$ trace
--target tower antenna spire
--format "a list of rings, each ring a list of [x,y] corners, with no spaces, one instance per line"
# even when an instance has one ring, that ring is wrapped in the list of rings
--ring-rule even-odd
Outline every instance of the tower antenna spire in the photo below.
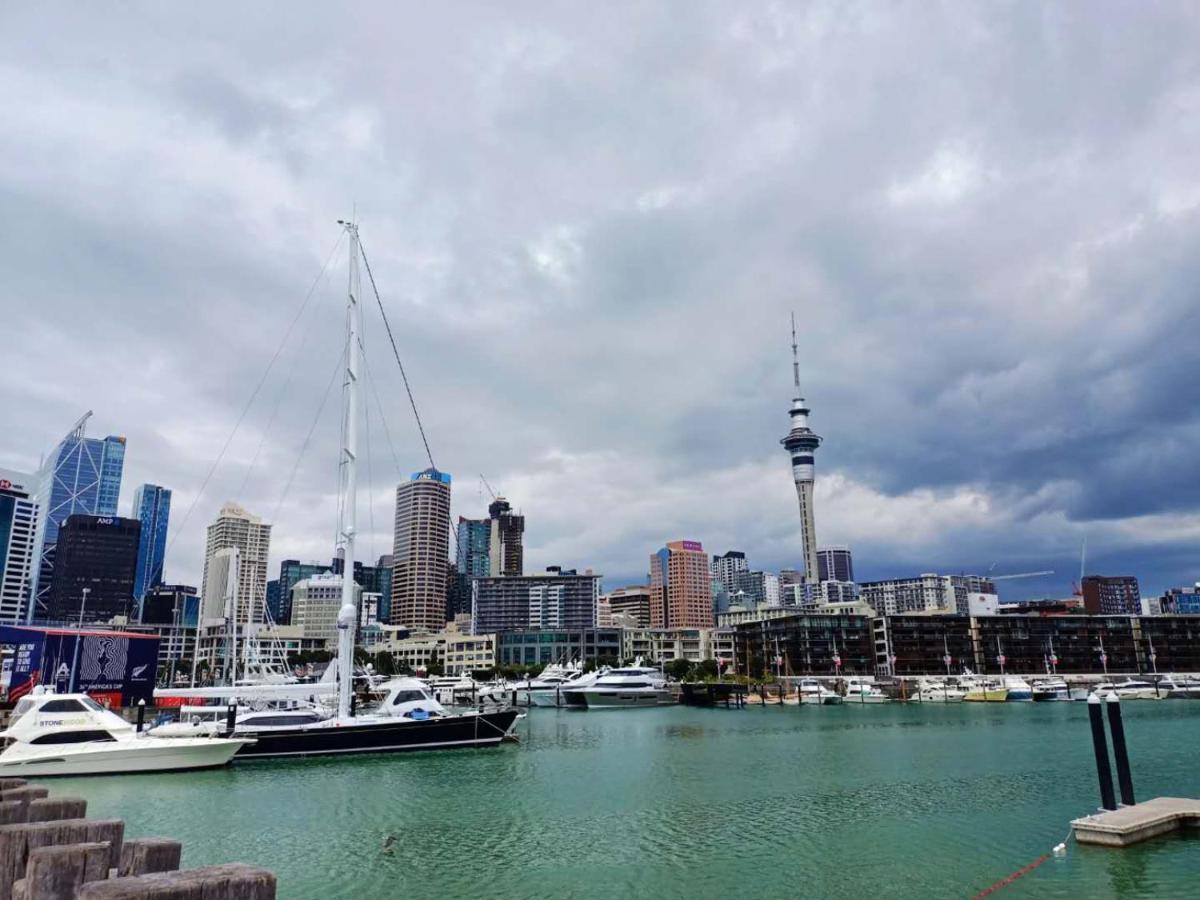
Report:
[[[798,396],[800,387],[799,376],[798,348],[796,334],[795,317],[794,310],[791,314],[791,324],[793,364],[794,385]]]

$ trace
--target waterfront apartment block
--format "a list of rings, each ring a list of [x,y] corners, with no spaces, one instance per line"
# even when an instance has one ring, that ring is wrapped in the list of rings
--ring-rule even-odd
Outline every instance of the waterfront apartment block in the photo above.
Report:
[[[0,622],[13,624],[25,622],[37,559],[36,535],[38,528],[38,505],[32,493],[36,476],[0,468]]]
[[[121,436],[94,439],[86,437],[86,425],[92,414],[88,411],[50,454],[39,473],[35,496],[39,505],[38,529],[35,538],[38,556],[30,592],[35,599],[26,612],[27,619],[44,616],[52,584],[59,530],[69,516],[76,514],[116,517],[127,441]]]
[[[142,522],[134,587],[134,597],[139,603],[150,589],[163,583],[164,564],[171,499],[171,490],[152,484],[142,484],[135,490],[132,507],[132,517]]]
[[[996,594],[994,583],[984,577],[927,573],[916,577],[864,583],[859,584],[859,598],[880,614],[891,616],[912,613],[966,615],[970,613],[970,594]]]
[[[447,578],[450,522],[451,476],[432,467],[412,475],[408,481],[399,485],[396,494],[391,615],[391,624],[405,627],[417,632],[437,633],[445,626],[447,611]]]
[[[709,560],[700,542],[683,540],[671,542],[650,557],[651,626],[655,628],[694,627],[703,628],[712,627],[714,621]]]
[[[732,655],[732,629],[690,628],[669,628],[665,629],[624,629],[622,636],[622,657],[627,660],[642,658],[646,663],[659,664],[679,659],[684,659],[694,662],[718,658],[714,641],[718,635],[725,640],[724,650]]]
[[[531,666],[577,661],[616,665],[621,662],[623,653],[622,628],[581,628],[575,629],[531,630],[527,629],[503,632],[496,636],[496,663],[502,666],[520,665]]]
[[[45,613],[46,619],[52,621],[83,621],[87,623],[108,623],[116,617],[133,618],[136,612],[133,595],[141,526],[139,520],[127,518],[73,514],[59,528],[53,576]]]
[[[1132,576],[1108,576],[1088,575],[1083,577],[1081,587],[1085,610],[1092,615],[1140,615],[1142,611],[1140,593],[1137,579]]]
[[[854,582],[852,555],[850,547],[845,545],[832,545],[818,548],[817,557],[820,581]]]
[[[477,578],[472,581],[472,632],[477,633],[501,632],[517,629],[582,629],[595,627],[601,577],[588,571],[581,575],[574,570],[564,570],[559,567],[550,567],[541,575]]]
[[[869,617],[801,614],[793,611],[789,614],[740,624],[735,627],[735,672],[757,678],[772,675],[874,675],[876,670],[873,622]]]
[[[204,620],[224,619],[227,599],[236,581],[237,617],[238,622],[263,623],[266,616],[267,567],[270,550],[271,526],[233,502],[226,502],[207,531],[205,561],[201,586],[203,602],[202,615]],[[230,581],[230,566],[236,566],[236,571]]]

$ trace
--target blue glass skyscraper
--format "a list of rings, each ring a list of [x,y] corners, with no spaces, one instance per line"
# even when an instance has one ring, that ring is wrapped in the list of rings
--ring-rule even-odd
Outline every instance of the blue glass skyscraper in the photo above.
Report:
[[[125,437],[112,436],[102,439],[86,438],[85,430],[92,412],[88,412],[47,458],[40,473],[38,500],[42,513],[39,517],[37,539],[38,557],[31,592],[36,601],[29,604],[27,619],[44,615],[51,585],[59,529],[70,515],[81,514],[116,517],[126,445]]]
[[[141,521],[141,531],[134,587],[134,599],[140,603],[148,590],[163,583],[163,575],[171,496],[171,490],[152,484],[143,484],[136,489],[133,500],[133,517]]]

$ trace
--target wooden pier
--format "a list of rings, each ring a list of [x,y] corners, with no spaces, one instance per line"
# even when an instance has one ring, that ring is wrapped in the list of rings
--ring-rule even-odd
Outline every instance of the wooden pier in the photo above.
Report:
[[[126,839],[124,822],[119,819],[87,819],[85,799],[49,797],[48,789],[17,778],[0,778],[0,900],[185,900],[196,898],[221,900],[275,900],[276,876],[267,870],[239,863],[180,870],[181,842],[165,838]]]
[[[1093,844],[1112,847],[1125,847],[1181,828],[1200,827],[1200,800],[1181,798],[1163,797],[1077,819],[1071,823],[1076,841],[1082,844]]]

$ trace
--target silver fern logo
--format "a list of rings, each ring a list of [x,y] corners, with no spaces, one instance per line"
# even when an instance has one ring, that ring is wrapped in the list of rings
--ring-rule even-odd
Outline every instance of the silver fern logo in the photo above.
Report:
[[[80,668],[83,678],[89,681],[123,681],[128,651],[129,639],[103,636],[84,637]]]

